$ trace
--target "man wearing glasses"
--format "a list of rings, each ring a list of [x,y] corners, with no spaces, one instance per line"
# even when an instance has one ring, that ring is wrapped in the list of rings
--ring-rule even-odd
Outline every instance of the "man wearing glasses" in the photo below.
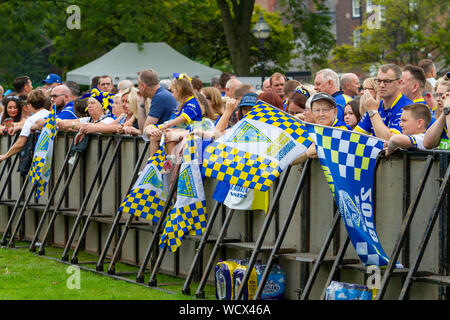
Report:
[[[50,99],[51,97],[51,106],[56,105],[56,120],[65,120],[76,119],[78,118],[75,113],[74,110],[73,98],[71,97],[71,93],[69,88],[65,85],[58,85],[51,90]],[[47,117],[36,121],[31,128],[33,130],[41,130],[45,124]]]
[[[402,70],[396,65],[392,64],[387,64],[380,67],[377,75],[376,82],[378,86],[378,90],[381,101],[377,102],[372,96],[368,90],[364,90],[361,101],[365,113],[361,120],[354,130],[366,134],[372,135],[385,140],[389,140],[392,135],[403,133],[400,125],[402,110],[403,107],[412,103],[412,101],[402,94],[400,88],[402,74]]]
[[[73,100],[70,89],[65,85],[60,85],[53,88],[50,95],[51,99],[51,105],[56,104],[56,118],[62,120],[73,119],[77,119],[74,110]]]

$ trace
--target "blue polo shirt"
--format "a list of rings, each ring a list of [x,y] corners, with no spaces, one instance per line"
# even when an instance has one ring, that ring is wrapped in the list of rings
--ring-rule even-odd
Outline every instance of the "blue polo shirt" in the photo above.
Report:
[[[170,92],[164,88],[160,86],[155,93],[152,99],[151,104],[148,115],[149,116],[153,117],[158,119],[157,125],[161,124],[165,122],[170,119],[173,113],[176,108],[178,103]]]
[[[56,113],[56,119],[63,120],[77,119],[78,118],[75,113],[74,109],[74,105],[73,101],[71,101],[65,105],[60,111]]]
[[[384,101],[381,99],[378,112],[385,125],[389,128],[391,132],[398,134],[402,134],[402,130],[400,126],[401,116],[403,111],[403,107],[413,103],[408,98],[400,93],[393,103],[391,107],[385,110],[384,107]],[[361,133],[371,135],[375,135],[370,117],[366,112],[354,130]]]
[[[353,99],[349,96],[344,94],[343,91],[338,91],[333,94],[332,95],[336,103],[337,111],[338,109],[337,115],[337,119],[344,121],[344,112],[345,106]]]

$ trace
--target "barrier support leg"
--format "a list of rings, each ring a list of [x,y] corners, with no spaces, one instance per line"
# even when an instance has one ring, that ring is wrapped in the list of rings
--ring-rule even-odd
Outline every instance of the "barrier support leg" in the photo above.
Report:
[[[450,173],[450,166],[448,166],[442,183],[437,196],[433,207],[424,233],[421,241],[418,247],[418,251],[416,256],[413,262],[410,267],[406,278],[404,282],[400,293],[399,300],[404,300],[409,290],[412,280],[413,275],[416,273],[423,256],[434,226],[436,220],[445,197],[448,193],[447,187],[448,185]]]
[[[271,270],[276,255],[281,246],[295,211],[295,207],[296,207],[300,197],[300,195],[303,190],[306,177],[309,172],[310,165],[312,160],[308,159],[305,163],[303,167],[301,176],[299,182],[289,209],[289,212],[283,223],[282,227],[276,239],[275,245],[271,252],[267,262],[266,267],[261,278],[255,294],[254,299],[255,300],[259,299],[264,289],[267,280]]]
[[[227,230],[230,223],[235,210],[229,210],[218,236],[205,269],[203,274],[196,292],[196,298],[204,298],[205,294],[203,289],[206,284],[207,279],[212,268],[218,250],[221,246],[222,241],[225,236]]]
[[[68,256],[68,252],[75,237],[75,234],[81,222],[83,215],[84,211],[86,207],[98,178],[99,178],[102,167],[104,162],[107,155],[113,139],[114,138],[110,137],[97,166],[96,172],[94,176],[89,189],[85,196],[82,204],[79,210],[74,224],[69,237],[62,254],[61,261],[68,261],[69,257]]]
[[[259,234],[251,255],[245,272],[241,283],[239,287],[236,295],[235,300],[238,300],[242,299],[244,291],[247,287],[247,283],[254,266],[268,230],[272,219],[274,215],[276,210],[278,210],[278,203],[292,167],[290,164],[285,170],[283,178],[278,185],[270,208],[267,214],[262,228]]]
[[[81,155],[77,152],[75,155],[75,160],[73,166],[65,183],[61,196],[56,205],[54,209],[44,233],[38,253],[40,255],[45,255],[45,248],[46,244],[51,228],[52,228],[59,210],[66,195],[69,186],[74,174],[80,159]],[[37,241],[39,235],[37,232],[35,235],[35,240]],[[43,216],[41,220],[45,219]]]
[[[96,265],[96,271],[103,271],[103,264],[110,246],[115,232],[119,224],[120,220],[122,216],[122,211],[117,211],[115,217],[104,244],[103,248]],[[128,194],[131,190],[136,180],[138,175],[139,169],[147,151],[150,142],[146,142],[134,169],[133,174],[127,193]]]
[[[182,293],[186,295],[190,295],[190,284],[192,281],[194,270],[197,264],[201,258],[208,238],[211,232],[214,222],[219,211],[222,205],[220,202],[216,202],[215,206],[211,214],[208,219],[208,223],[206,228],[204,234],[203,234],[192,263],[190,268],[182,290]]]
[[[36,243],[38,240],[38,238],[42,229],[46,217],[47,217],[51,204],[53,201],[55,197],[57,190],[58,189],[63,177],[64,177],[63,173],[67,166],[70,156],[70,151],[71,147],[68,151],[64,160],[63,165],[57,177],[57,180],[55,185],[51,192],[49,197],[47,201],[47,203],[40,220],[35,231],[34,235],[29,247],[29,251],[31,252],[35,252]]]
[[[29,202],[31,199],[36,189],[35,185],[33,185],[29,192],[29,193],[24,203],[17,219],[17,222],[15,227],[13,230],[8,243],[8,247],[12,248],[15,247],[14,239],[16,235],[22,224],[23,219]]]
[[[80,249],[81,244],[84,240],[88,228],[94,211],[96,210],[99,200],[107,181],[109,177],[120,147],[121,146],[122,138],[118,135],[115,148],[113,152],[113,155],[107,167],[105,176],[102,180],[101,184],[98,189],[94,202],[89,212],[83,227],[79,236],[79,238],[73,253],[71,261],[72,264],[78,264],[78,253]]]
[[[411,202],[409,206],[405,217],[404,217],[400,232],[394,245],[393,251],[390,257],[389,262],[387,266],[382,279],[380,288],[375,299],[379,300],[383,299],[385,293],[391,276],[400,253],[406,234],[408,231],[416,210],[420,199],[422,195],[423,190],[428,178],[433,162],[434,157],[430,154],[427,158],[422,174],[420,177],[416,192],[414,198]]]
[[[177,189],[177,183],[181,164],[177,164],[174,171],[176,178],[173,183],[171,187],[168,199],[162,212],[152,236],[151,240],[148,246],[141,265],[137,274],[136,279],[137,282],[142,283],[144,282],[144,272],[150,258],[151,253],[154,247],[157,246],[156,240],[159,239],[164,225],[165,219],[168,213],[172,199],[173,199]]]
[[[13,221],[15,217],[19,206],[22,199],[24,195],[29,182],[29,179],[25,179],[24,183],[23,184],[17,200],[14,207],[6,226],[5,231],[0,242],[1,245],[4,246],[7,244],[6,237],[7,239],[7,234],[9,233],[12,226]]]

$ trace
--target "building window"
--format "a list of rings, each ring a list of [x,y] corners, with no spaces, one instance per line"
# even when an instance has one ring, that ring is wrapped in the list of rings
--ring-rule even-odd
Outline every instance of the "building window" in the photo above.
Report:
[[[353,46],[356,48],[358,48],[360,44],[361,40],[361,29],[354,29],[353,32]]]
[[[370,13],[372,12],[372,8],[373,4],[371,0],[367,0],[366,3],[366,13]]]
[[[352,17],[355,18],[359,18],[361,14],[360,1],[361,0],[352,0]]]

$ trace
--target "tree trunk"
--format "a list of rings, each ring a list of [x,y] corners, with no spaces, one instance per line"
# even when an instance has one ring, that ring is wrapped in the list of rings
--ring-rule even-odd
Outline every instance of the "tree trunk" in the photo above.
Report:
[[[225,0],[217,0],[217,3],[221,11],[223,20],[225,34],[231,57],[234,71],[235,74],[242,76],[247,76],[250,72],[249,49],[249,42],[251,34],[250,28],[251,24],[251,18],[253,11],[255,0],[231,0],[232,7],[229,6],[229,1]]]

